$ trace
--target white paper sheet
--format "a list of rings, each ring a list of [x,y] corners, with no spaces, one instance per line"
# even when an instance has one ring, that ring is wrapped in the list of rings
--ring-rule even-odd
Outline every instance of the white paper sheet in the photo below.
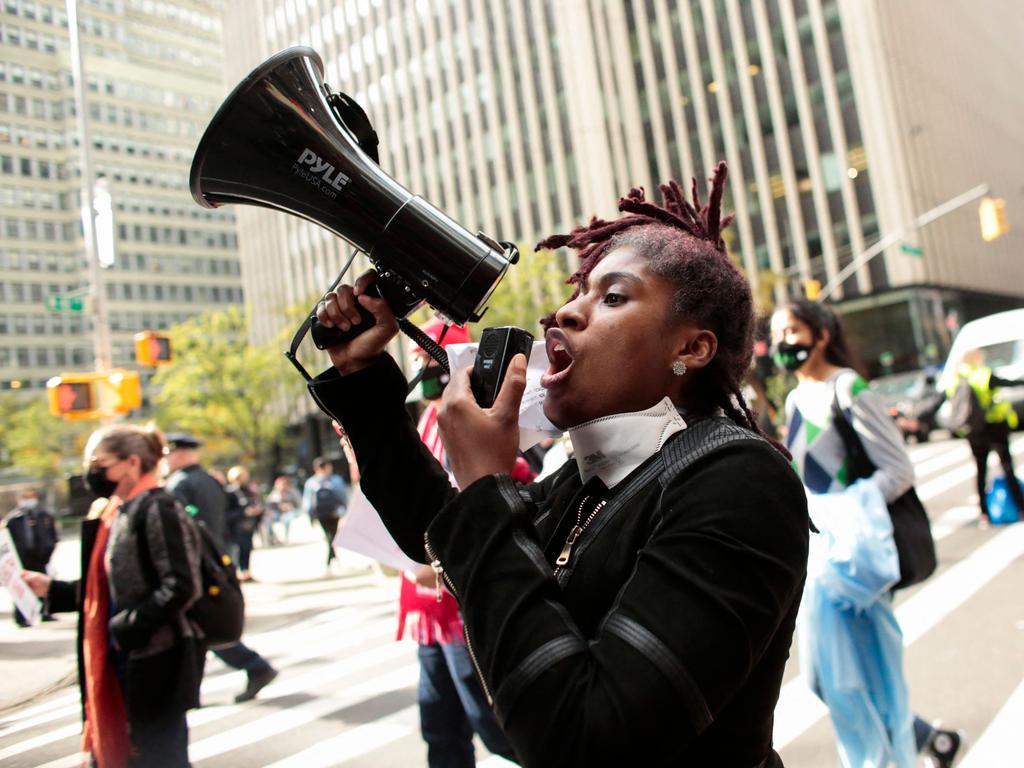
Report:
[[[0,581],[7,589],[11,595],[15,605],[30,624],[36,624],[40,619],[42,607],[41,600],[33,594],[21,576],[23,568],[8,529],[0,527]]]

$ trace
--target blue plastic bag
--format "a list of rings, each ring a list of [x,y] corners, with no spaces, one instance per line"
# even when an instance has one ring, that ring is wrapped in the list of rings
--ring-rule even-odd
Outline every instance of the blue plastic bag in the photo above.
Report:
[[[863,479],[839,494],[809,495],[809,511],[821,534],[812,537],[807,583],[801,607],[799,636],[801,667],[811,688],[827,706],[837,735],[840,763],[847,768],[880,767],[896,764],[897,768],[915,768],[916,754],[908,691],[903,675],[903,636],[892,609],[890,588],[899,578],[899,567],[888,509],[875,483]]]
[[[1021,512],[1009,492],[1006,477],[1001,475],[994,478],[987,494],[987,500],[991,523],[995,525],[1011,524],[1019,521]]]

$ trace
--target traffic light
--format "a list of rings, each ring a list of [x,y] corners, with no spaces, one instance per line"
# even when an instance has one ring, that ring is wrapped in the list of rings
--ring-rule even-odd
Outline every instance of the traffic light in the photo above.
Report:
[[[116,414],[126,413],[141,406],[141,386],[138,372],[121,369],[114,369],[107,372],[66,373],[50,379],[47,384],[50,413],[70,421],[107,418]]]
[[[821,292],[822,286],[820,281],[816,279],[807,279],[803,281],[805,297],[809,300],[813,301],[817,299]]]
[[[138,364],[146,366],[157,366],[170,364],[174,360],[170,336],[164,333],[146,331],[138,333],[134,336],[136,360]]]
[[[1009,231],[1005,207],[1005,200],[1001,198],[984,197],[981,201],[979,208],[979,217],[982,237],[984,241],[991,242]]]
[[[140,377],[138,372],[121,369],[115,369],[107,374],[106,380],[112,390],[113,398],[113,410],[118,413],[127,413],[141,406],[142,399]]]
[[[90,372],[66,374],[51,378],[47,383],[49,406],[51,414],[70,420],[98,419],[105,415],[100,406],[101,397],[100,388],[104,379],[103,374]]]

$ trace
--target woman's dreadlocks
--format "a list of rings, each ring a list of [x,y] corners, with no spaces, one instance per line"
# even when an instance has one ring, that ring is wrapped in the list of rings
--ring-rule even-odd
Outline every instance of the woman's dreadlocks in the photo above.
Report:
[[[753,353],[754,312],[749,284],[728,256],[721,232],[735,219],[733,214],[721,216],[721,206],[728,166],[722,160],[714,170],[707,202],[702,204],[694,178],[689,201],[682,188],[675,180],[659,185],[663,206],[646,200],[643,188],[634,188],[618,202],[618,209],[627,215],[609,222],[595,217],[586,225],[575,228],[571,233],[551,236],[537,244],[537,249],[572,248],[580,252],[580,267],[566,282],[576,286],[570,300],[577,298],[584,280],[606,254],[620,247],[631,247],[639,255],[649,258],[652,271],[675,286],[673,310],[676,317],[713,332],[718,339],[718,351],[709,365],[694,373],[689,393],[696,411],[711,412],[720,407],[734,422],[767,438],[740,391],[743,378],[749,369]],[[557,326],[554,314],[541,320],[545,328]],[[777,441],[769,441],[788,457],[788,452]]]

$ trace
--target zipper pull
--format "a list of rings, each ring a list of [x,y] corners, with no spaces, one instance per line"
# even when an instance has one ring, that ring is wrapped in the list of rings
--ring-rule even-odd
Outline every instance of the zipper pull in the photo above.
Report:
[[[577,525],[572,529],[560,554],[556,560],[556,566],[563,567],[568,563],[573,545],[583,531],[583,528]]]
[[[434,570],[435,576],[435,585],[436,603],[442,603],[442,580],[443,568],[439,559],[435,559],[430,563],[430,567]]]

